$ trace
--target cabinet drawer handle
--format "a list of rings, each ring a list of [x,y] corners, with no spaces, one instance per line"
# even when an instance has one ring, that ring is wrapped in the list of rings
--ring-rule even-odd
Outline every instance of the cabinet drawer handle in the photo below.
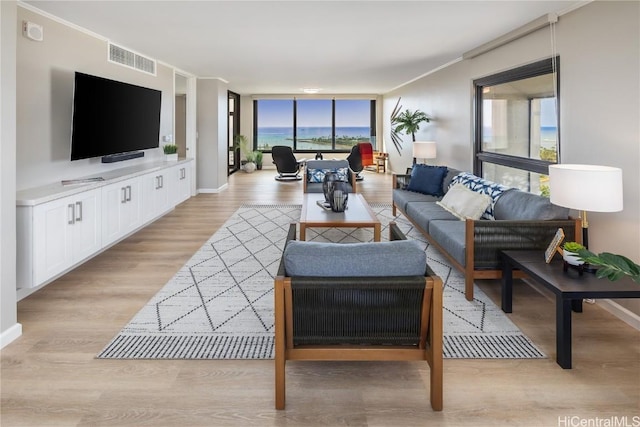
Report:
[[[163,175],[161,175],[159,176],[160,182],[160,188],[163,188],[164,186],[163,179]]]
[[[155,190],[156,188],[156,190],[160,188],[160,177],[158,176],[155,177],[156,183]]]
[[[182,180],[186,178],[186,172],[185,168],[181,168],[180,171],[180,180]]]
[[[82,206],[82,202],[80,201],[75,203],[78,208],[78,214],[76,218],[76,222],[81,222],[83,218]]]
[[[126,202],[131,201],[131,186],[129,185],[127,186],[126,187],[126,192],[125,190],[126,198]]]
[[[69,225],[73,225],[75,222],[75,205],[73,204],[69,204],[68,207],[68,216],[69,219],[68,222]]]
[[[126,188],[124,187],[121,188],[122,194],[121,203],[125,204],[127,200],[126,197]]]

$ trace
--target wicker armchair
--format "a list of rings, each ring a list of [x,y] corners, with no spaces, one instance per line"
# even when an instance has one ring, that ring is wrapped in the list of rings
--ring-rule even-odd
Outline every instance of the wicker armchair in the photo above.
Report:
[[[443,408],[442,323],[442,280],[427,267],[424,275],[414,276],[367,277],[287,277],[283,257],[275,282],[275,409],[285,409],[285,362],[291,360],[426,360],[430,367],[430,399],[433,410],[439,411]],[[390,240],[407,239],[395,224],[390,224]],[[287,241],[295,240],[296,227],[292,224]]]

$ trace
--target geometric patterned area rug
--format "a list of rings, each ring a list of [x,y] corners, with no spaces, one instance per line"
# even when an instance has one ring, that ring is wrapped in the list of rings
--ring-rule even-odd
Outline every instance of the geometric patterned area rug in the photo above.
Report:
[[[274,353],[273,285],[290,223],[299,221],[301,205],[242,205],[229,219],[134,317],[96,357],[111,359],[271,359]],[[446,261],[403,216],[392,217],[390,204],[371,204],[372,208],[382,223],[382,240],[388,239],[388,222],[395,221],[408,238],[421,242],[426,252],[429,266],[442,278],[444,285],[444,358],[542,358],[546,357],[479,288],[475,288],[473,302],[464,298],[464,278],[461,273],[449,266]],[[373,240],[373,230],[369,228],[309,228],[306,240],[349,243]]]

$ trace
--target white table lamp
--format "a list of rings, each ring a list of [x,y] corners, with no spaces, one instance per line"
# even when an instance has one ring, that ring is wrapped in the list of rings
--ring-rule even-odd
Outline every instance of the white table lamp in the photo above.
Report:
[[[413,141],[413,163],[416,164],[416,159],[435,159],[437,154],[436,142],[430,141]]]
[[[614,167],[591,165],[565,164],[549,165],[550,201],[554,204],[573,209],[579,210],[583,229],[583,245],[588,248],[588,224],[586,212],[615,212],[623,210],[623,193],[622,170]]]

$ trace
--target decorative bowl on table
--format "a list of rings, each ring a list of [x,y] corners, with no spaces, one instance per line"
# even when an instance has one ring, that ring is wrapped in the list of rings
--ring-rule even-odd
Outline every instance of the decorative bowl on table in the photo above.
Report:
[[[576,266],[584,265],[584,261],[580,258],[578,254],[574,252],[571,252],[565,249],[563,252],[563,260],[567,262],[568,264]]]

